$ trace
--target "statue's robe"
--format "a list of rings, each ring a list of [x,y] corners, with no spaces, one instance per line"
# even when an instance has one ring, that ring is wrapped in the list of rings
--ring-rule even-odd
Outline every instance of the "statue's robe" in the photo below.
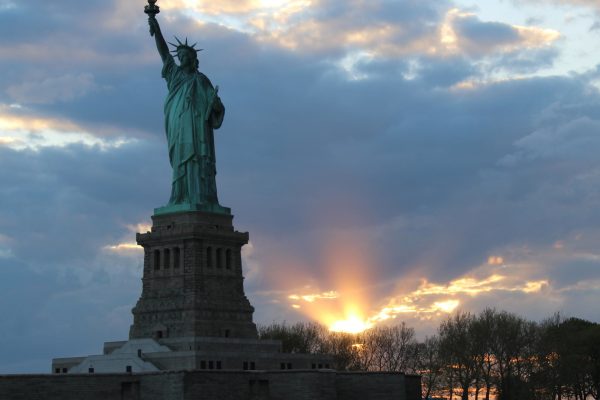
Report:
[[[169,93],[166,99],[164,108],[166,133],[168,144],[170,162],[173,170],[172,181],[172,191],[169,205],[181,204],[200,205],[218,205],[216,185],[216,165],[213,130],[221,127],[225,110],[209,79],[203,74],[197,71],[193,73],[186,73],[175,63],[173,58],[170,54],[164,62],[162,74],[167,83]]]

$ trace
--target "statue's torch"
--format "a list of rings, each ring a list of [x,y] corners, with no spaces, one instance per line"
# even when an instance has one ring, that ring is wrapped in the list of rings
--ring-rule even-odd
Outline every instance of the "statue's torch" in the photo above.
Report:
[[[156,14],[160,12],[159,6],[156,5],[157,0],[148,0],[148,4],[144,8],[144,12],[151,18],[155,18]]]

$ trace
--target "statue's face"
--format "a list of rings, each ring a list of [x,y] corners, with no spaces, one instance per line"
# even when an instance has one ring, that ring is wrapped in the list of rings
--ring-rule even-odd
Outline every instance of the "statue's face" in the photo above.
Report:
[[[196,65],[197,57],[195,51],[184,49],[180,50],[179,50],[177,54],[182,68],[192,68],[194,69],[198,66]]]

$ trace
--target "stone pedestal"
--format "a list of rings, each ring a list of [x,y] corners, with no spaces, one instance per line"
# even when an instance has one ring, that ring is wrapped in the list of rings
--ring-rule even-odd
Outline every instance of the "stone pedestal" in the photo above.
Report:
[[[152,216],[153,226],[150,232],[137,234],[137,243],[144,248],[143,293],[132,311],[134,318],[129,335],[130,339],[147,338],[158,339],[184,337],[224,337],[253,339],[257,337],[256,327],[252,320],[253,309],[244,293],[243,284],[241,249],[248,241],[248,233],[236,232],[233,227],[231,215],[195,211]]]

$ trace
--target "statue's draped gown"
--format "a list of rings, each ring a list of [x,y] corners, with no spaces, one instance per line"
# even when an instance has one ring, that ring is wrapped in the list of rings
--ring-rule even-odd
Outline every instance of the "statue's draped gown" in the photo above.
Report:
[[[164,106],[166,132],[168,144],[170,162],[173,169],[172,184],[172,191],[169,205],[182,204],[201,205],[218,204],[215,176],[216,168],[213,129],[217,129],[221,126],[224,116],[224,108],[209,79],[203,74],[197,71],[186,73],[175,63],[173,58],[170,54],[164,62],[162,75],[167,82],[169,92]]]

